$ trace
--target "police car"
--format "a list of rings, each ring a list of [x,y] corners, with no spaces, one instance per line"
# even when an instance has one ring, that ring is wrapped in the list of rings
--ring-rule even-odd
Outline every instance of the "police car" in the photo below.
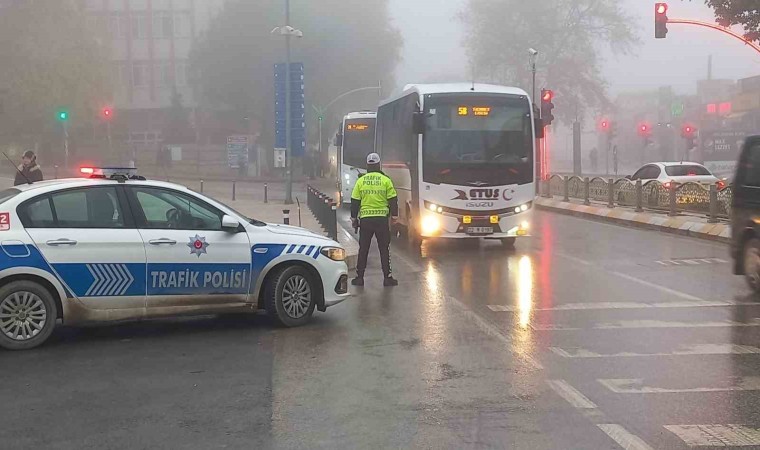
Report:
[[[237,312],[265,309],[278,323],[289,327],[307,324],[315,309],[322,311],[348,297],[345,251],[337,242],[297,227],[268,224],[249,218],[212,199],[175,184],[146,180],[129,169],[85,169],[86,178],[39,182],[0,191],[0,347],[17,350],[28,349],[44,343],[59,320],[66,325],[182,315]]]

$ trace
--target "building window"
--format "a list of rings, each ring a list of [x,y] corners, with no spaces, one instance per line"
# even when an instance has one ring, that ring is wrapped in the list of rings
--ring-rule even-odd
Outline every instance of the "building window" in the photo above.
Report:
[[[171,38],[174,33],[173,15],[169,12],[160,11],[153,14],[153,34],[154,38]]]
[[[149,63],[145,62],[134,62],[132,66],[132,79],[134,87],[147,87],[149,84]]]
[[[145,13],[133,12],[131,15],[132,39],[143,39],[147,38],[146,19]]]
[[[172,67],[170,62],[156,62],[154,66],[154,80],[157,87],[173,86],[174,82],[174,77],[172,73],[171,74]]]
[[[174,13],[174,36],[177,38],[186,38],[191,36],[191,15],[189,11],[180,11]]]
[[[188,63],[185,61],[178,61],[175,65],[176,73],[175,78],[177,86],[186,86],[188,83],[187,79]]]

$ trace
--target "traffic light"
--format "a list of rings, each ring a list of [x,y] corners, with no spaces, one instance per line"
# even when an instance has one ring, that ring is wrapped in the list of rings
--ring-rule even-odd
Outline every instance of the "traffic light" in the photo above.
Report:
[[[599,127],[600,131],[604,133],[608,133],[610,130],[610,124],[609,120],[605,119],[601,119],[599,123]]]
[[[690,124],[685,124],[682,128],[681,136],[685,139],[689,148],[693,148],[695,143],[697,132],[697,127]]]
[[[549,125],[553,122],[554,118],[552,112],[555,106],[553,103],[554,94],[552,90],[542,89],[541,94],[541,117],[543,120],[544,125]]]
[[[667,13],[668,9],[668,3],[655,3],[655,39],[662,39],[666,38],[668,31],[667,25],[668,21]]]
[[[56,115],[58,120],[62,122],[67,122],[69,118],[69,114],[68,110],[59,110]]]
[[[637,126],[638,133],[644,140],[645,145],[649,145],[651,142],[652,129],[649,123],[643,122]]]
[[[112,119],[113,115],[113,109],[110,107],[104,107],[101,111],[101,115],[104,120],[108,121]]]

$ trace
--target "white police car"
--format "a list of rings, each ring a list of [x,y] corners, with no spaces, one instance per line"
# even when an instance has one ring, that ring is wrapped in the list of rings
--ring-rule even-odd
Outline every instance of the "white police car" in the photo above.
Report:
[[[322,311],[348,297],[345,251],[337,242],[297,227],[266,224],[246,217],[223,204],[175,184],[145,180],[128,169],[83,169],[91,178],[46,181],[0,191],[0,348],[27,349],[42,344],[50,335],[58,319],[65,325],[167,316],[250,311],[264,309],[285,327],[306,324],[315,308]]]

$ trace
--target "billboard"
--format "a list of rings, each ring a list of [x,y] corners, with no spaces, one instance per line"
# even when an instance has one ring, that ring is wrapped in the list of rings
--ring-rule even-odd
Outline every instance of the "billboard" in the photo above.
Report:
[[[720,178],[732,176],[735,170],[737,161],[744,142],[749,134],[745,131],[735,130],[720,130],[716,131],[707,131],[702,133],[702,146],[704,165],[715,175]]]

